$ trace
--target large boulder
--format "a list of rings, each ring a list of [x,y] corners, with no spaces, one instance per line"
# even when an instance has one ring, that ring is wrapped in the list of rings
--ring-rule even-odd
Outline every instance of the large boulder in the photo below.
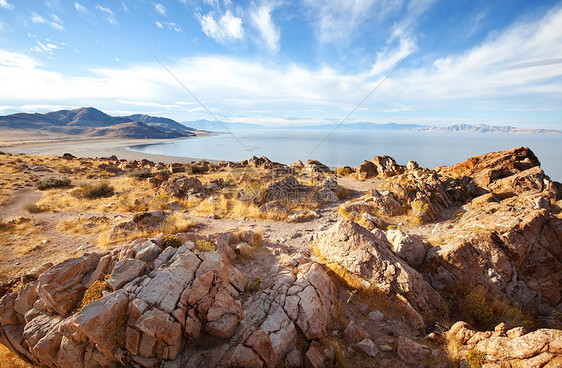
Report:
[[[336,263],[390,295],[396,295],[406,300],[409,307],[417,312],[414,318],[418,324],[424,324],[420,312],[431,310],[441,305],[441,299],[435,291],[424,279],[422,275],[412,268],[403,260],[393,254],[391,245],[382,231],[374,229],[374,233],[349,220],[342,220],[326,231],[316,233],[314,237],[320,251],[324,257]]]
[[[399,229],[395,228],[396,229],[387,229],[386,235],[392,246],[392,250],[401,258],[407,262],[410,266],[418,266],[424,261],[425,253],[425,248],[423,242],[418,237],[410,235]]]
[[[165,181],[161,186],[170,196],[179,197],[184,197],[188,196],[192,194],[203,192],[204,188],[200,180],[194,177],[180,176],[175,176]]]

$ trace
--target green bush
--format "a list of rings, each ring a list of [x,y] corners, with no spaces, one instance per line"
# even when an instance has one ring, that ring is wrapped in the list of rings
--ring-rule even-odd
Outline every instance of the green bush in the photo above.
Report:
[[[166,235],[162,240],[162,244],[163,248],[172,247],[177,248],[181,246],[183,244],[182,243],[176,236],[170,235]]]
[[[69,178],[65,177],[59,177],[57,178],[49,178],[41,180],[35,183],[35,187],[39,190],[44,190],[54,188],[66,187],[70,185],[71,181]]]
[[[109,183],[105,182],[101,182],[101,183],[85,185],[72,191],[71,193],[74,197],[86,199],[95,199],[105,197],[109,197],[114,195],[114,187],[109,185]]]

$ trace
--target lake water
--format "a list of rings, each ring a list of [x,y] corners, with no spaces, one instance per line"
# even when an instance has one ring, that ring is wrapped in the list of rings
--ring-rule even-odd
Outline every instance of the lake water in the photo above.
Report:
[[[499,151],[521,146],[530,147],[540,160],[542,169],[554,180],[562,181],[562,135],[455,133],[420,132],[398,131],[374,131],[338,130],[321,144],[313,154],[313,150],[328,136],[329,131],[321,130],[263,129],[265,130],[233,130],[234,137],[227,133],[202,138],[179,140],[161,144],[133,146],[129,149],[141,152],[173,156],[205,158],[205,159],[239,161],[247,159],[253,155],[265,156],[274,161],[289,164],[297,160],[316,159],[331,167],[348,166],[354,167],[378,155],[388,155],[394,157],[398,163],[404,165],[410,160],[416,160],[421,166],[431,168],[442,165],[451,165],[465,160],[470,157],[494,151]]]

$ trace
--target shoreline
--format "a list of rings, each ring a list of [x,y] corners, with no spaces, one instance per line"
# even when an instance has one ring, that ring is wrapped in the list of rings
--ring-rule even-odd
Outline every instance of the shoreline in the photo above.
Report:
[[[81,140],[50,142],[23,142],[19,144],[5,145],[0,146],[0,150],[7,153],[16,154],[55,156],[61,156],[65,153],[69,153],[77,157],[87,157],[91,158],[100,157],[109,157],[113,155],[120,159],[133,160],[138,160],[147,159],[154,162],[161,162],[165,164],[176,162],[184,163],[186,162],[206,160],[210,162],[219,162],[216,160],[209,160],[204,158],[173,156],[146,153],[129,149],[135,146],[167,143],[200,138],[208,136],[216,135],[216,133],[205,133],[194,137],[190,137],[174,139],[133,139],[103,140]]]

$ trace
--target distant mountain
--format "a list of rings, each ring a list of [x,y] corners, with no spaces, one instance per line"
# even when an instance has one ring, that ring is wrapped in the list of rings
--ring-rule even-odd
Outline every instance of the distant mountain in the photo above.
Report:
[[[71,110],[61,110],[44,114],[34,113],[30,114],[24,113],[19,113],[0,117],[0,129],[5,130],[19,131],[23,134],[33,137],[39,137],[46,134],[58,136],[62,138],[77,137],[85,137],[135,139],[143,138],[150,139],[167,139],[188,137],[196,135],[193,128],[187,127],[173,120],[145,115],[134,115],[122,117],[115,117],[108,115],[97,109],[90,107]]]
[[[231,122],[222,122],[212,121],[204,119],[192,121],[183,121],[182,124],[193,128],[198,130],[215,131],[226,131],[225,127],[228,129],[268,129],[268,127],[256,124],[245,123]]]
[[[414,131],[448,132],[471,133],[504,133],[527,134],[562,134],[562,132],[557,130],[537,129],[526,129],[509,126],[491,126],[484,124],[473,125],[469,124],[457,124],[446,127],[442,127],[426,126],[410,129]]]
[[[402,124],[392,123],[378,124],[367,122],[359,122],[355,123],[343,123],[338,129],[368,130],[409,130],[419,128],[423,128],[427,126],[415,124]],[[298,128],[303,129],[333,129],[339,125],[337,124],[325,124],[321,125],[316,125],[298,126]],[[288,128],[296,128],[294,125]]]

